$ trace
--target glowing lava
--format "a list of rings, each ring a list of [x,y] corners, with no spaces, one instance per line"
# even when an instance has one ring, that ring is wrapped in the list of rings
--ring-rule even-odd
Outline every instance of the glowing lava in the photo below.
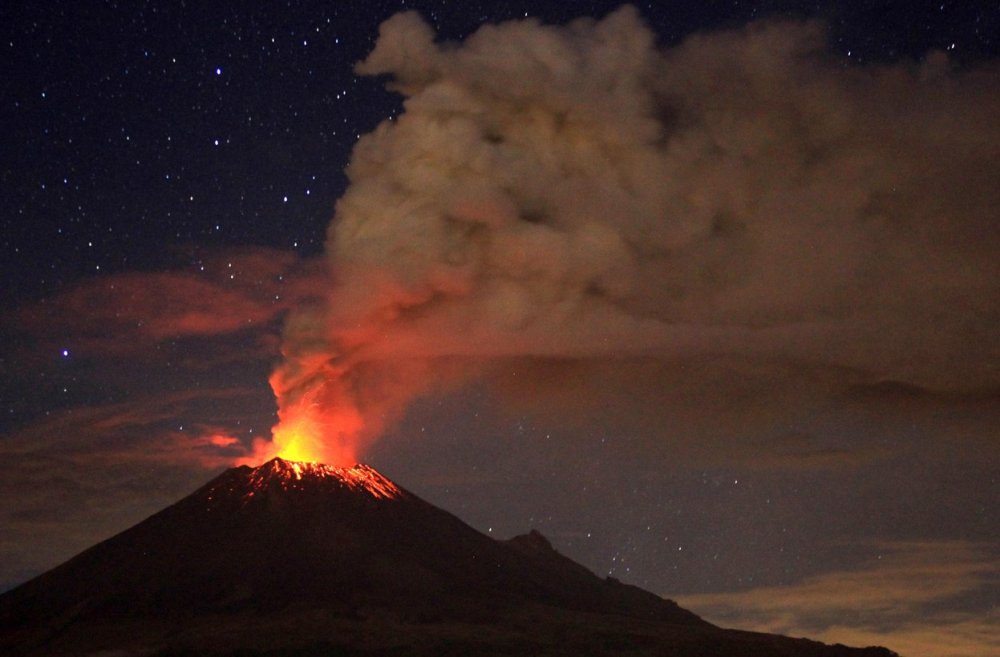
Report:
[[[279,402],[279,423],[273,427],[271,440],[255,439],[251,455],[238,459],[235,465],[248,465],[255,466],[276,457],[296,462],[323,463],[342,468],[352,466],[358,462],[358,446],[364,423],[361,415],[353,405],[344,403],[333,385],[322,386],[312,389],[295,399],[289,399],[284,395],[279,375],[275,374],[270,380]]]
[[[283,490],[297,490],[318,484],[331,485],[357,492],[366,493],[378,499],[390,499],[402,496],[402,492],[395,484],[369,465],[357,464],[351,467],[337,467],[319,463],[290,461],[280,458],[275,458],[253,469],[246,484],[250,490],[246,495],[247,499],[276,485]]]
[[[288,418],[289,413],[272,430],[274,455],[290,461],[349,463],[358,462],[353,451],[340,450],[336,455],[330,455],[322,438],[322,428],[318,420],[308,413],[302,413]]]

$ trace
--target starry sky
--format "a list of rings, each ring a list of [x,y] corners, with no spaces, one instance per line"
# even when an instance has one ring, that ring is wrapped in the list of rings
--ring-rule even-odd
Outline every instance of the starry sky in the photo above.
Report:
[[[649,35],[655,71],[634,70],[626,57],[611,78],[636,75],[676,148],[651,164],[605,162],[587,179],[597,186],[608,172],[673,171],[670,184],[634,183],[657,191],[635,207],[684,225],[646,239],[663,248],[651,255],[639,247],[626,294],[611,245],[643,242],[608,209],[604,226],[621,226],[621,240],[585,231],[545,204],[560,198],[532,191],[531,222],[589,234],[583,297],[605,300],[570,331],[548,331],[550,315],[518,314],[520,323],[498,333],[475,333],[517,305],[490,286],[457,301],[455,312],[422,311],[431,320],[385,326],[386,341],[368,343],[377,362],[446,356],[478,363],[417,370],[443,384],[412,386],[389,411],[363,457],[400,484],[499,539],[538,528],[559,550],[598,572],[675,599],[716,623],[834,641],[886,645],[907,655],[982,655],[998,648],[998,132],[1000,7],[995,2],[639,2],[607,37]],[[537,26],[605,18],[620,2],[7,2],[1,10],[0,589],[11,588],[183,496],[244,455],[277,418],[268,378],[285,349],[303,342],[283,326],[335,286],[337,303],[383,293],[374,270],[404,279],[426,266],[407,250],[433,250],[420,230],[392,227],[374,246],[355,236],[383,233],[356,207],[392,216],[382,184],[414,187],[422,209],[438,191],[415,152],[445,153],[463,136],[427,137],[468,95],[426,94],[426,70],[461,87],[466,94],[489,86],[482,71],[515,71],[508,85],[524,105],[564,102],[599,108],[581,120],[582,139],[607,125],[631,138],[628,99],[606,111],[596,97],[535,88],[516,48],[458,46],[484,27],[527,19],[532,28],[493,36],[500,43],[521,38],[557,50]],[[535,272],[529,290],[549,290],[548,241],[511,241],[493,260]],[[483,193],[439,202],[483,225],[500,225],[508,202]],[[818,90],[773,108],[754,85]],[[453,318],[473,316],[469,336],[488,335],[504,348],[485,350],[463,342]],[[629,323],[604,307],[624,307],[657,325]],[[424,22],[400,20],[379,37],[382,22],[407,9]],[[366,371],[364,380],[413,374],[413,368]],[[487,141],[518,143],[516,120]],[[752,202],[732,188],[777,190]]]

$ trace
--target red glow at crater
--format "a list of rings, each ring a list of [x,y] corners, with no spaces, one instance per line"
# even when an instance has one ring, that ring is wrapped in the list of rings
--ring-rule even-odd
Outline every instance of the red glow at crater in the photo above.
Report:
[[[395,484],[369,465],[357,464],[350,467],[337,467],[320,463],[298,462],[277,458],[254,468],[247,483],[250,490],[246,497],[252,497],[272,486],[276,485],[285,490],[293,490],[324,482],[346,488],[352,491],[366,493],[378,499],[392,499],[400,496],[402,492]]]
[[[341,468],[352,466],[358,462],[359,437],[364,426],[363,419],[357,409],[332,395],[327,386],[314,387],[295,399],[288,399],[283,393],[278,377],[272,376],[271,383],[279,400],[279,423],[273,427],[271,440],[259,439],[254,440],[252,454],[237,460],[236,465],[248,465],[255,466],[276,457],[295,462],[322,463]]]

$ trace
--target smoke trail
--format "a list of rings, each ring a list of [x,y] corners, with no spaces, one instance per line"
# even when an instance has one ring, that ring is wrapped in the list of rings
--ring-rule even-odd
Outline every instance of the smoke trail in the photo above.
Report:
[[[358,141],[348,171],[350,186],[337,204],[326,245],[332,283],[325,303],[296,312],[285,329],[284,359],[272,379],[284,422],[307,411],[317,424],[329,459],[349,459],[401,413],[409,401],[436,385],[455,384],[502,357],[613,360],[639,356],[662,361],[697,356],[802,362],[946,390],[995,385],[997,372],[998,230],[1000,139],[1000,86],[996,69],[955,74],[941,52],[921,64],[849,69],[825,57],[822,29],[811,23],[757,23],[738,30],[693,36],[677,48],[661,51],[634,9],[626,7],[599,21],[582,19],[560,28],[529,20],[484,26],[462,43],[437,44],[432,29],[411,11],[384,22],[375,49],[356,69],[363,74],[390,76],[390,87],[405,96],[405,112]]]

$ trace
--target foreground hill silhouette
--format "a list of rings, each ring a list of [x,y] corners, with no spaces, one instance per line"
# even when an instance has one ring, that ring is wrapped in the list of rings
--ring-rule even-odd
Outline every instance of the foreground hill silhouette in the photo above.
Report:
[[[368,466],[341,468],[275,459],[256,468],[245,466],[228,470],[186,498],[0,597],[0,655],[269,655],[621,655],[825,657],[888,657],[895,654],[883,648],[854,649],[791,638],[717,628],[670,601],[612,579],[602,579],[554,550],[538,532],[498,542],[399,487]]]

